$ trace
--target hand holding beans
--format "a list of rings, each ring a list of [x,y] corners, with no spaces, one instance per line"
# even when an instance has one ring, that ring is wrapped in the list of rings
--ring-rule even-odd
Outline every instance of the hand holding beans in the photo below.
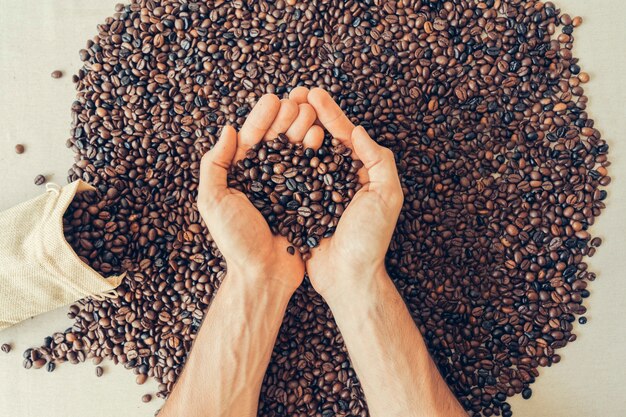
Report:
[[[384,259],[402,205],[403,195],[392,152],[376,143],[361,126],[355,127],[327,92],[318,88],[310,90],[300,87],[291,91],[290,98],[299,103],[308,102],[315,109],[320,123],[329,131],[332,136],[354,151],[352,156],[362,161],[363,167],[359,173],[360,190],[356,193],[340,220],[334,235],[328,239],[322,240],[319,247],[313,250],[313,255],[306,265],[311,281],[316,290],[325,297],[329,296],[328,292],[339,288],[343,291],[354,284],[366,285],[363,281],[368,274],[379,271],[384,271]]]
[[[396,415],[461,416],[466,415],[434,365],[419,331],[385,269],[385,257],[404,199],[392,152],[376,143],[361,126],[355,127],[328,94],[320,89],[293,89],[290,98],[276,108],[277,100],[274,96],[264,96],[253,110],[238,136],[232,128],[225,127],[219,142],[203,159],[198,204],[204,218],[227,263],[232,282],[254,276],[281,280],[294,290],[302,278],[305,263],[312,285],[326,300],[332,310],[362,384],[371,416]],[[331,159],[324,148],[317,150],[292,146],[300,141],[308,141],[311,148],[320,145],[316,121],[328,130],[332,137]],[[240,172],[227,182],[227,172],[234,157]],[[297,246],[302,258],[286,243],[284,235]],[[329,163],[320,172],[320,157]],[[258,145],[262,137],[267,140],[277,136],[262,146]],[[332,172],[331,180],[325,180],[327,172]],[[258,286],[260,293],[269,286]],[[353,173],[360,168],[358,178]],[[332,214],[332,220],[322,221]]]
[[[229,126],[225,126],[217,145],[202,159],[198,207],[229,267],[238,269],[257,268],[271,271],[276,265],[289,276],[287,280],[291,285],[299,284],[304,268],[301,260],[285,256],[288,245],[284,238],[273,236],[263,217],[244,194],[228,186],[226,177],[231,164],[245,158],[246,154],[256,156],[255,152],[262,140],[269,141],[284,133],[291,144],[302,144],[304,148],[318,149],[322,144],[324,134],[321,125],[331,134],[337,147],[348,149],[363,167],[359,172],[359,191],[349,193],[353,198],[336,227],[336,234],[331,236],[334,229],[324,230],[324,240],[319,236],[312,236],[313,257],[304,252],[312,284],[322,295],[340,283],[359,278],[367,272],[384,269],[384,258],[402,203],[402,193],[392,152],[376,144],[362,127],[355,128],[326,91],[318,89],[295,88],[289,98],[281,101],[274,95],[262,96],[238,134]],[[305,182],[301,177],[301,189],[287,190],[282,183],[277,185],[289,195],[280,196],[291,200],[280,210],[268,211],[269,216],[291,209],[293,221],[303,226],[313,222],[302,210],[311,204],[305,191],[316,191],[314,181]],[[327,203],[339,193],[327,185],[322,191],[327,195]],[[254,191],[261,191],[261,185],[253,182]],[[280,274],[275,271],[268,274],[275,278]],[[308,251],[305,238],[301,248]],[[291,207],[291,203],[300,204],[305,207]],[[334,280],[336,275],[347,279]],[[323,198],[314,193],[313,199]],[[296,158],[308,160],[304,155]],[[284,145],[272,142],[276,147]],[[249,165],[253,159],[245,159]],[[276,230],[271,220],[271,229]],[[312,175],[310,169],[304,173]]]
[[[319,126],[314,126],[315,114],[311,106],[305,103],[299,104],[292,100],[279,100],[275,95],[265,95],[257,103],[239,132],[230,126],[225,126],[217,143],[202,159],[198,200],[198,208],[212,236],[223,255],[230,271],[237,270],[243,276],[261,277],[279,281],[295,291],[304,277],[304,263],[300,257],[291,255],[287,252],[288,242],[283,236],[274,236],[262,215],[250,202],[243,193],[228,187],[227,182],[228,171],[231,164],[243,158],[248,150],[261,141],[271,139],[280,133],[287,132],[290,141],[303,142],[308,146],[319,146],[323,138],[323,133]]]

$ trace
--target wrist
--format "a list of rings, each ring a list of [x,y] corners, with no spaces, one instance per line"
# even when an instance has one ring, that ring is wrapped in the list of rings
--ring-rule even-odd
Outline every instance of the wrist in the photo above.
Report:
[[[391,281],[383,263],[367,269],[361,269],[342,275],[337,274],[334,282],[325,289],[321,294],[331,308],[335,308],[345,304],[369,302],[377,298],[385,284]]]
[[[229,281],[232,285],[240,287],[240,291],[252,290],[256,292],[261,291],[270,293],[275,296],[290,298],[300,284],[296,285],[293,278],[285,271],[278,271],[274,268],[269,268],[257,265],[250,266],[233,264],[227,262],[227,273],[224,279]]]

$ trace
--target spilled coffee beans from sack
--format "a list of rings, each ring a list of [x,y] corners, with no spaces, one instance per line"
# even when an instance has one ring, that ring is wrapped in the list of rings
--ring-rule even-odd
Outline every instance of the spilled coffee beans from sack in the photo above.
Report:
[[[73,327],[51,335],[37,351],[50,361],[77,363],[92,357],[109,359],[160,382],[158,397],[166,397],[177,380],[202,319],[224,275],[225,264],[199,217],[196,204],[200,158],[216,142],[219,129],[227,122],[239,129],[253,105],[266,92],[283,96],[296,86],[321,87],[330,91],[349,118],[395,154],[405,200],[387,256],[387,268],[409,308],[442,375],[471,416],[512,416],[507,397],[522,394],[538,377],[539,369],[560,362],[559,349],[576,339],[572,324],[586,311],[587,283],[596,278],[584,259],[597,251],[590,229],[604,207],[609,182],[608,145],[589,116],[583,86],[589,80],[571,49],[579,20],[564,14],[551,2],[505,0],[393,2],[374,0],[215,2],[134,0],[98,25],[98,34],[79,54],[85,65],[76,76],[77,97],[72,106],[73,125],[68,145],[77,155],[68,179],[82,178],[94,185],[128,241],[125,252],[109,263],[130,272],[113,300],[85,299],[70,308]],[[335,323],[325,304],[306,281],[290,302],[264,382],[259,405],[259,416],[368,416],[366,402]],[[88,259],[102,263],[105,252],[91,251]],[[80,216],[79,227],[89,226],[96,218]]]
[[[362,166],[361,162],[350,157],[352,151],[337,140],[327,140],[317,151],[299,144],[290,143],[286,135],[280,133],[277,139],[260,142],[248,151],[244,158],[232,166],[229,174],[229,186],[246,194],[252,203],[265,217],[273,233],[287,237],[288,241],[296,247],[306,261],[311,255],[310,250],[318,246],[321,240],[332,235],[343,212],[354,195],[360,188],[357,172]]]
[[[137,226],[126,215],[127,213],[122,206],[110,204],[108,198],[115,197],[117,190],[112,187],[104,196],[96,191],[86,191],[77,194],[64,214],[63,221],[63,228],[65,239],[74,250],[82,261],[86,263],[103,276],[120,275],[124,270],[123,265],[133,254],[133,248],[140,243],[131,240],[130,229]]]

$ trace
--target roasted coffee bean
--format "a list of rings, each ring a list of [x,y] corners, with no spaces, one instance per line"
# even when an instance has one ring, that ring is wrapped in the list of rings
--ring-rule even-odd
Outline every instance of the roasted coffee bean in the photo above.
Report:
[[[46,180],[45,176],[41,175],[37,175],[34,180],[34,184],[40,186],[38,185],[43,185],[46,181]]]
[[[100,366],[96,366],[95,371],[97,377],[101,377],[103,375],[104,371],[102,367]]]
[[[136,378],[136,383],[139,385],[143,385],[147,380],[147,375],[145,374],[138,374]]]
[[[0,350],[5,353],[9,353],[10,352],[12,348],[9,344],[6,343],[1,345]]]
[[[58,70],[56,70],[51,73],[51,77],[56,79],[61,78],[63,74],[62,71]]]
[[[291,144],[287,136],[280,134],[276,139],[260,142],[249,150],[245,158],[232,166],[229,175],[228,185],[245,193],[254,205],[265,217],[273,233],[283,235],[295,246],[301,254],[306,254],[310,248],[318,246],[320,236],[330,237],[335,230],[329,223],[336,224],[349,200],[360,187],[357,172],[360,165],[354,164],[350,156],[351,150],[341,146],[339,140],[327,138],[319,150],[305,149],[302,144]],[[326,215],[330,216],[329,222],[322,224],[318,221]],[[259,170],[265,173],[265,177],[255,179]],[[295,254],[295,248],[291,247],[286,248],[290,254]],[[332,175],[327,173],[328,166],[332,166]],[[342,203],[341,209],[332,203]],[[332,177],[332,181],[325,180],[327,176]],[[259,155],[264,155],[264,160],[259,159]],[[331,198],[323,198],[326,193]],[[335,163],[336,158],[341,164]]]
[[[539,4],[509,0],[472,2],[454,1],[385,2],[325,1],[227,2],[131,1],[98,27],[99,34],[78,53],[85,66],[73,77],[77,90],[68,145],[77,156],[67,178],[88,180],[97,191],[79,194],[66,213],[63,226],[66,238],[82,260],[104,276],[128,272],[114,299],[85,299],[69,308],[72,329],[52,334],[24,364],[43,358],[55,363],[105,357],[158,381],[157,398],[167,397],[180,374],[194,338],[226,271],[220,252],[202,225],[196,203],[200,158],[216,142],[220,127],[228,123],[240,129],[252,104],[267,92],[284,97],[295,85],[328,89],[351,121],[364,127],[377,142],[394,152],[405,201],[386,258],[386,268],[411,312],[439,369],[470,416],[513,415],[507,397],[522,393],[539,375],[538,368],[560,362],[559,349],[575,339],[572,323],[586,313],[587,283],[597,278],[584,259],[600,245],[591,228],[606,205],[610,149],[588,112],[584,87],[589,77],[572,53],[575,30],[583,20],[564,15],[551,1]],[[264,381],[259,402],[259,416],[368,416],[366,401],[330,311],[306,279],[289,304]],[[250,199],[259,202],[270,188],[277,191],[261,209],[265,218],[286,214],[283,228],[303,258],[310,257],[309,236],[320,240],[333,233],[344,205],[331,191],[336,190],[349,202],[356,190],[339,187],[353,178],[335,179],[334,172],[346,173],[340,146],[326,143],[323,154],[305,148],[310,174],[288,169],[301,163],[296,159],[274,172],[284,156],[263,147],[257,151],[258,165],[245,182],[258,182]],[[300,206],[312,209],[309,217],[298,216]],[[283,184],[272,183],[271,175],[283,175]],[[314,175],[319,181],[315,187],[306,179]]]
[[[579,317],[578,320],[579,324],[583,325],[587,323],[587,317],[583,316]]]
[[[149,403],[152,399],[152,395],[148,394],[146,394],[142,396],[141,400],[145,403]]]
[[[25,149],[24,145],[20,144],[16,144],[18,145],[15,145],[15,152],[18,154],[23,154],[25,150]]]

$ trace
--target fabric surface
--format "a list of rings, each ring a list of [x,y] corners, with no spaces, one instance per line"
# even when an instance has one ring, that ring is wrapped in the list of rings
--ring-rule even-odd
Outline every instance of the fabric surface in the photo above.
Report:
[[[119,285],[123,276],[104,278],[80,260],[65,239],[63,233],[63,216],[76,193],[93,188],[87,184],[79,180],[62,188],[55,186],[48,187],[47,191],[38,197],[0,213],[0,294],[0,330],[6,328],[26,319],[67,304],[89,295],[105,294]]]

